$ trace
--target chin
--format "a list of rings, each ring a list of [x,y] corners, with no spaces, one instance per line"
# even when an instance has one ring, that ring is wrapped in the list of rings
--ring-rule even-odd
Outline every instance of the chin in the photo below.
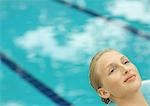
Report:
[[[139,89],[140,91],[141,84],[141,80],[137,82],[134,88],[134,89],[138,91]]]
[[[128,93],[132,93],[137,91],[140,90],[141,84],[141,79],[139,75],[137,75],[135,79],[129,82],[123,83],[125,84],[125,88]]]
[[[135,91],[135,92],[140,90],[141,84],[141,78],[140,77],[136,77],[138,78],[134,81],[136,82],[131,83],[130,89],[132,93],[133,92]]]
[[[141,77],[138,75],[137,77],[137,81],[136,82],[138,87],[139,85],[139,89],[142,83]]]

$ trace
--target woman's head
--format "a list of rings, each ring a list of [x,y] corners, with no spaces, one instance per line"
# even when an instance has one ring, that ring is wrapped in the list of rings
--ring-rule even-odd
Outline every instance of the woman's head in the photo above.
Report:
[[[108,98],[115,101],[116,98],[121,98],[125,97],[134,92],[138,91],[141,84],[141,79],[137,70],[133,63],[129,61],[129,59],[125,56],[117,51],[110,49],[108,49],[101,52],[98,52],[93,58],[90,65],[90,81],[92,86],[103,99],[106,104],[109,101]]]

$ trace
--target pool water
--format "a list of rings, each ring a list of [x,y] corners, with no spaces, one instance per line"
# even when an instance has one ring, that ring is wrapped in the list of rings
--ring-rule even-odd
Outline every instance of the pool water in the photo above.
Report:
[[[150,9],[148,0],[121,1],[115,0],[64,0],[64,2],[61,0],[0,0],[0,49],[2,61],[0,67],[0,106],[58,106],[56,105],[65,106],[71,105],[76,106],[104,106],[100,99],[89,83],[88,73],[89,71],[89,64],[92,57],[96,52],[105,48],[113,48],[127,55],[132,62],[136,65],[141,75],[143,81],[150,79]]]

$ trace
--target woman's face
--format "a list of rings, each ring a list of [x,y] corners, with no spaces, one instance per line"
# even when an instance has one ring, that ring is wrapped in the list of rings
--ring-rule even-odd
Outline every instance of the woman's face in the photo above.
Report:
[[[125,56],[116,51],[111,51],[103,54],[102,57],[98,60],[97,67],[100,77],[100,79],[103,85],[102,87],[108,91],[109,91],[110,95],[112,98],[117,97],[115,98],[121,97],[125,97],[129,94],[131,94],[136,91],[139,90],[141,83],[141,79],[139,74],[136,68],[132,62]]]

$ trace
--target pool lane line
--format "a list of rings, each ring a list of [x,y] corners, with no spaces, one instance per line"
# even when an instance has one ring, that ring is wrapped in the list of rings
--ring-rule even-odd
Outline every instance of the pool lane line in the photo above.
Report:
[[[31,75],[24,69],[22,68],[13,61],[6,56],[6,55],[1,52],[0,53],[0,63],[2,63],[6,65],[8,67],[14,72],[17,74],[26,81],[40,92],[43,94],[58,105],[61,106],[72,106],[72,104],[63,98],[61,97],[50,88],[35,78]]]
[[[148,33],[146,33],[137,29],[133,27],[128,25],[124,25],[120,23],[118,25],[118,21],[117,23],[113,20],[115,19],[111,17],[107,17],[99,13],[97,13],[88,9],[82,7],[74,4],[72,4],[66,1],[62,0],[52,0],[54,1],[68,6],[69,7],[74,9],[85,13],[91,16],[98,17],[99,17],[107,21],[116,23],[116,24],[130,32],[134,34],[133,35],[141,37],[147,39],[145,40],[150,40],[150,34]]]

